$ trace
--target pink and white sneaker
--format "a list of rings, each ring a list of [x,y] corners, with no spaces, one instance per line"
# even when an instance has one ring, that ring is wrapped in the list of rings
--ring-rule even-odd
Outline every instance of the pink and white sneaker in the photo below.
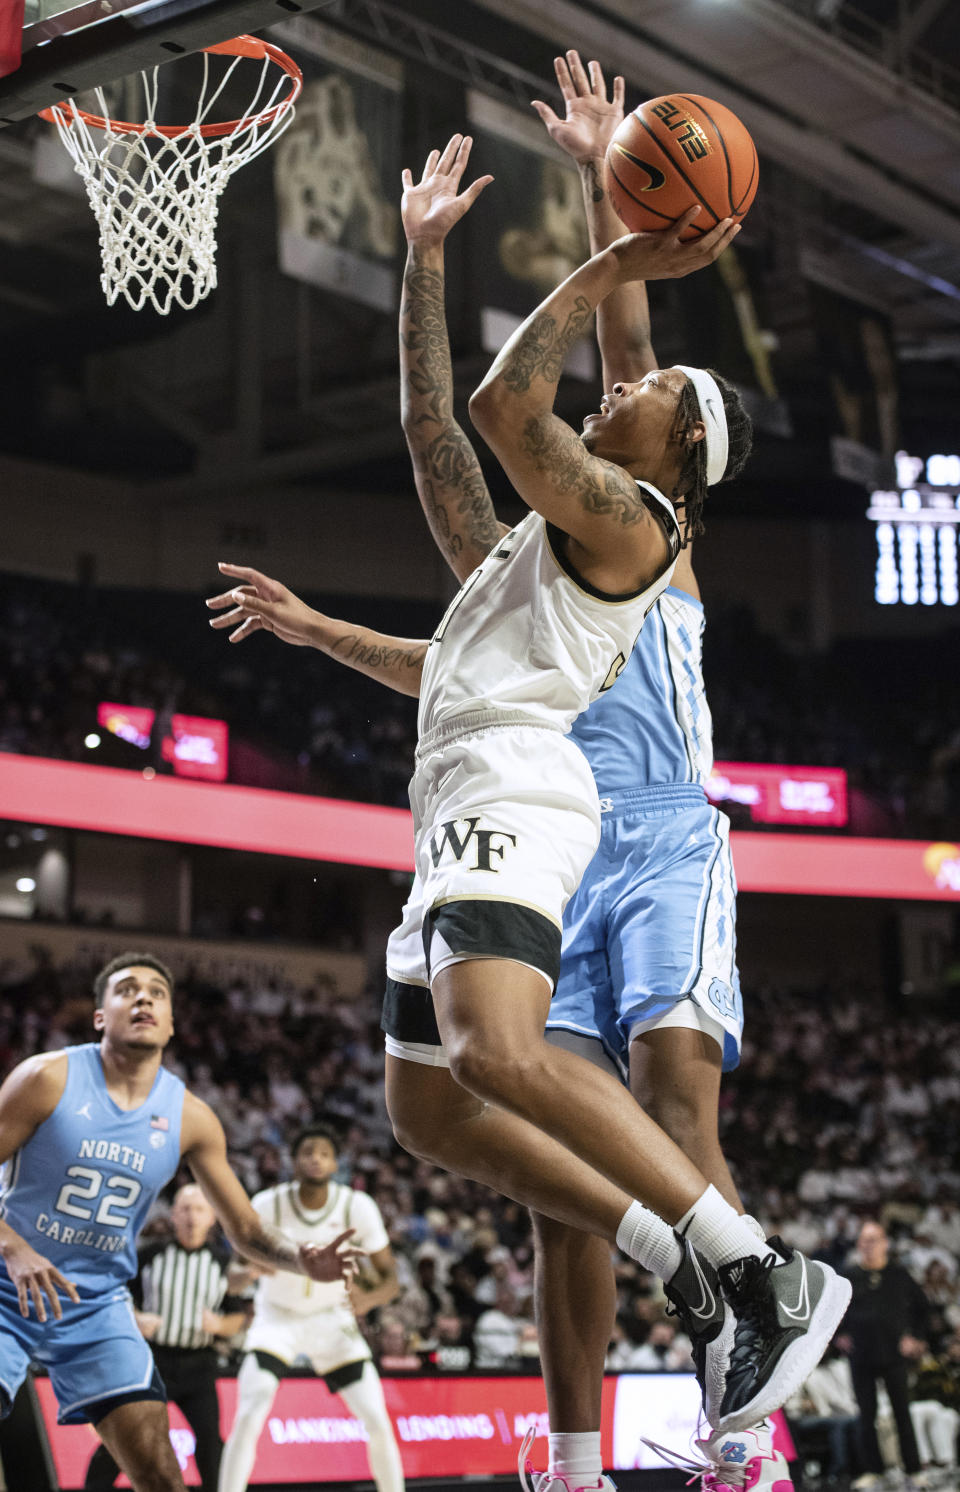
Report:
[[[723,1492],[729,1488],[742,1492],[793,1492],[793,1484],[785,1457],[773,1448],[772,1432],[765,1423],[758,1428],[725,1434],[718,1432],[696,1443],[710,1465],[710,1469],[703,1477],[704,1492]]]
[[[724,1434],[718,1432],[695,1443],[705,1460],[699,1462],[671,1451],[645,1438],[645,1442],[663,1458],[691,1474],[691,1481],[700,1478],[701,1492],[795,1492],[785,1457],[773,1449],[771,1432],[766,1423],[756,1429]]]
[[[603,1474],[596,1480],[587,1482],[549,1471],[536,1471],[529,1457],[536,1437],[536,1428],[530,1428],[521,1445],[518,1458],[518,1473],[524,1492],[616,1492],[615,1485],[610,1478]]]

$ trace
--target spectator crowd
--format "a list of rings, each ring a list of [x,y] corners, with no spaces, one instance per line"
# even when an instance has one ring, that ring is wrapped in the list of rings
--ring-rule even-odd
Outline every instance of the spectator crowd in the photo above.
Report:
[[[147,605],[143,594],[4,576],[0,594],[0,750],[142,768],[147,755],[125,742],[104,739],[94,754],[84,741],[96,729],[99,702],[152,707],[161,721],[173,712],[227,720],[231,733],[231,781],[405,806],[415,740],[416,703],[319,656],[258,639],[236,650],[208,630],[201,597],[169,592]],[[838,643],[825,654],[792,649],[760,631],[751,612],[712,609],[705,639],[705,665],[718,759],[846,768],[849,773],[852,832],[946,838],[960,811],[960,711],[938,648],[899,650],[890,642]],[[315,604],[356,615],[385,632],[428,637],[438,618],[434,604],[338,597]],[[893,682],[878,713],[875,687],[878,676]],[[152,764],[164,766],[154,741]]]
[[[800,990],[759,989],[747,994],[748,1033],[740,1069],[725,1085],[721,1120],[725,1146],[747,1208],[773,1233],[843,1267],[853,1262],[865,1223],[886,1232],[894,1260],[924,1299],[923,1335],[912,1338],[910,1366],[926,1426],[936,1421],[942,1449],[943,1410],[960,1409],[960,1025],[951,1015],[889,1011],[872,991],[823,987]],[[289,1175],[288,1138],[298,1126],[320,1115],[343,1132],[341,1177],[377,1200],[398,1260],[401,1291],[398,1301],[363,1321],[384,1370],[536,1367],[537,1340],[532,1307],[532,1243],[524,1209],[408,1156],[393,1141],[383,1097],[382,1046],[376,1001],[325,985],[309,989],[242,982],[218,988],[188,973],[176,993],[177,1034],[167,1061],[223,1119],[233,1165],[251,1193]],[[88,1039],[91,1025],[90,968],[79,961],[56,968],[38,949],[32,963],[0,965],[0,1067],[4,1072],[33,1052]],[[690,1370],[689,1344],[671,1319],[659,1283],[629,1260],[618,1259],[618,1314],[607,1365],[615,1370]],[[855,1419],[840,1352],[792,1407],[803,1426]],[[168,1222],[161,1213],[148,1226],[162,1234]],[[917,1437],[922,1452],[933,1443],[925,1428]]]

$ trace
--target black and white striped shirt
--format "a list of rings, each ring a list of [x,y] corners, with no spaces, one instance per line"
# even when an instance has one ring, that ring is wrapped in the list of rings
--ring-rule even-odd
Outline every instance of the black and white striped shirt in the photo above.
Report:
[[[201,1326],[204,1309],[219,1310],[227,1291],[227,1254],[215,1244],[206,1243],[196,1250],[186,1250],[174,1238],[166,1242],[148,1246],[140,1256],[140,1278],[143,1312],[159,1315],[161,1323],[152,1339],[152,1345],[181,1348],[201,1348],[210,1346],[215,1338]]]

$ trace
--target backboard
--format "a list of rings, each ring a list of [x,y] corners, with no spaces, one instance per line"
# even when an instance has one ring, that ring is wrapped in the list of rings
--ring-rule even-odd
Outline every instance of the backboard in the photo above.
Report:
[[[237,34],[256,31],[294,15],[330,6],[335,0],[79,0],[26,0],[20,67],[0,80],[0,128],[23,119],[61,100],[225,40]]]

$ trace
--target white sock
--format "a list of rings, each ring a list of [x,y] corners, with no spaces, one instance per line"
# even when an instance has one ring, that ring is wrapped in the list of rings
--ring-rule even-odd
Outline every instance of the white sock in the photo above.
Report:
[[[674,1234],[674,1230],[657,1215],[635,1200],[627,1210],[617,1230],[617,1245],[643,1267],[668,1282],[679,1268],[683,1258],[683,1251]]]
[[[716,1268],[749,1256],[764,1258],[772,1252],[755,1234],[749,1223],[734,1210],[713,1185],[709,1185],[703,1194],[677,1223],[677,1232],[685,1236],[703,1257]]]
[[[367,1449],[372,1477],[378,1492],[404,1492],[404,1475],[399,1451],[386,1405],[381,1381],[372,1362],[367,1361],[360,1379],[337,1390],[339,1395],[364,1426],[368,1435]]]
[[[751,1215],[744,1214],[742,1220],[747,1227],[754,1233],[756,1237],[766,1243],[766,1238],[765,1230],[759,1221]]]
[[[550,1433],[548,1437],[549,1447],[548,1469],[551,1474],[565,1476],[576,1486],[598,1483],[603,1474],[600,1431],[590,1432]]]

